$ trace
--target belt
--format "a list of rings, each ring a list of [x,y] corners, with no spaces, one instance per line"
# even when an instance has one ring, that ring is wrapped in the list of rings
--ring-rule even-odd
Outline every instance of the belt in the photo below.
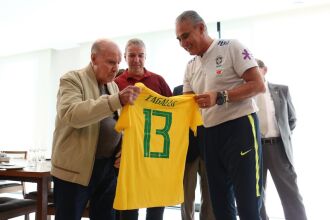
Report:
[[[261,138],[261,143],[264,144],[273,144],[278,143],[282,141],[281,137],[272,137],[268,138]]]

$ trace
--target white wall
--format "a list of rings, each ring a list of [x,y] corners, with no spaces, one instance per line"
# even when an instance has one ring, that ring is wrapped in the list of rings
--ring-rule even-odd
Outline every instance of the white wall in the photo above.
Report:
[[[292,97],[297,111],[298,123],[293,136],[293,143],[298,181],[306,206],[309,219],[325,219],[327,207],[327,199],[330,195],[329,185],[330,185],[329,175],[326,170],[329,165],[328,158],[330,145],[327,137],[329,130],[330,120],[328,116],[329,108],[328,102],[330,77],[327,63],[330,51],[329,38],[330,5],[325,6],[261,16],[222,21],[222,38],[237,38],[251,49],[255,57],[263,59],[268,66],[268,80],[275,83],[289,84]],[[54,124],[56,96],[59,76],[72,69],[81,68],[88,64],[90,47],[91,43],[87,42],[75,48],[60,51],[48,50],[8,57],[0,59],[0,99],[1,103],[0,116],[0,149],[9,148],[36,147],[51,147],[52,135]],[[180,47],[175,36],[174,30],[166,30],[158,32],[137,34],[133,36],[126,36],[114,39],[124,51],[125,42],[132,37],[139,37],[145,41],[147,48],[147,56],[146,67],[150,70],[164,76],[171,88],[182,83],[183,74],[186,64],[191,57]],[[211,36],[217,37],[216,24],[212,23],[207,25]],[[275,203],[280,207],[276,194],[270,194],[270,203]],[[270,209],[270,214],[278,215],[278,209]],[[120,67],[125,68],[126,64],[124,59]]]
[[[34,146],[42,147],[47,141],[51,139],[51,135],[47,132],[52,121],[50,113],[50,101],[54,101],[48,99],[49,93],[49,86],[53,83],[50,79],[50,49],[29,54],[25,54],[12,57],[4,58],[0,60],[0,97],[1,102],[0,117],[0,143],[1,149],[11,148],[20,149],[25,149]]]

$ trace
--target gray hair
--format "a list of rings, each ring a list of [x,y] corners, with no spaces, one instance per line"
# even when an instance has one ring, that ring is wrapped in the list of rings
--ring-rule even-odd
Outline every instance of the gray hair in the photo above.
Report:
[[[258,65],[258,67],[263,68],[265,67],[265,65],[263,61],[259,59],[255,58],[256,61]]]
[[[191,21],[193,25],[198,25],[196,24],[202,23],[205,27],[205,28],[207,27],[204,20],[203,19],[197,12],[192,10],[188,10],[181,13],[176,19],[176,23],[182,22],[185,21]]]
[[[127,43],[125,49],[125,53],[127,52],[127,48],[132,45],[136,45],[141,47],[145,49],[146,49],[145,45],[143,41],[137,38],[132,38],[134,39],[130,39]]]

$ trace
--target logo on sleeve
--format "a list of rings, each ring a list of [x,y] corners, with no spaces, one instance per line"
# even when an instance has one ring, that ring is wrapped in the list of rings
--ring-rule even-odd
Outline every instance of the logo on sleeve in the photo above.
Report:
[[[252,53],[251,55],[245,48],[242,53],[243,57],[244,60],[248,59],[251,60]]]

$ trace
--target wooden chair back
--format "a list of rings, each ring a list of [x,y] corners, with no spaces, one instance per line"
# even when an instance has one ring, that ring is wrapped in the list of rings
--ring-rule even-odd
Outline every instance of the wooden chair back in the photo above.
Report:
[[[26,190],[23,182],[13,181],[0,181],[0,193],[9,193],[22,191],[22,193],[23,197],[24,197]],[[18,159],[27,159],[27,151],[1,151],[1,152],[6,154],[9,158]]]
[[[6,154],[7,154],[8,157],[18,159],[27,159],[27,151],[1,151]]]

